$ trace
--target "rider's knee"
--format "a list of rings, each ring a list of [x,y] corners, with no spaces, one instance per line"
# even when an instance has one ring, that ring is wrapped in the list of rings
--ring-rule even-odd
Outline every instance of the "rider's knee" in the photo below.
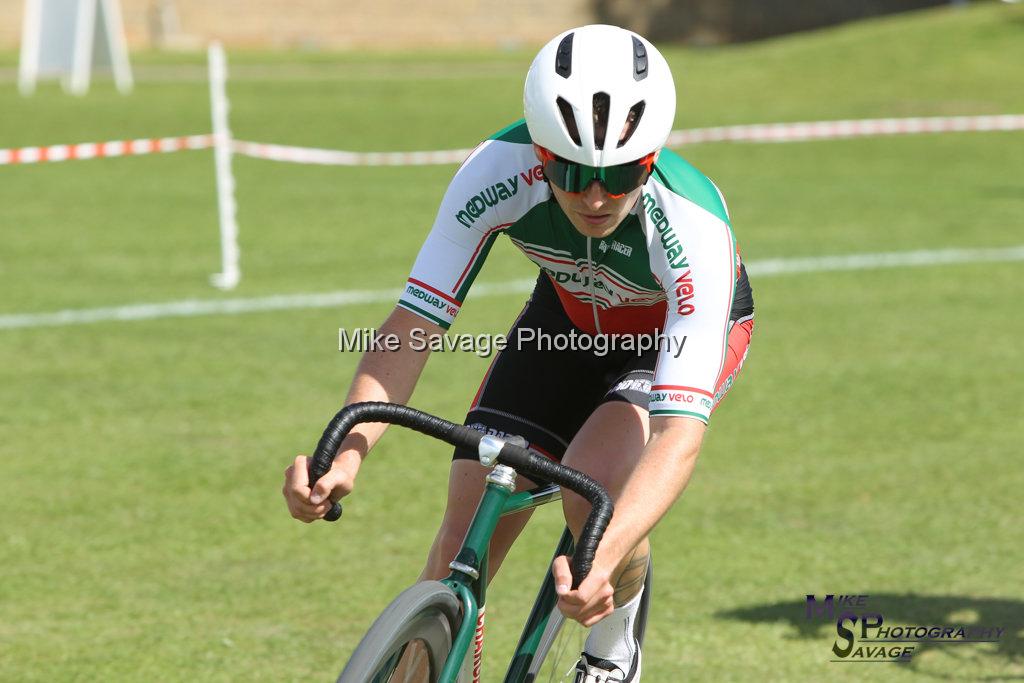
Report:
[[[563,495],[562,505],[566,523],[573,535],[577,537],[581,530],[591,509],[591,505],[586,500],[579,496],[565,491]]]

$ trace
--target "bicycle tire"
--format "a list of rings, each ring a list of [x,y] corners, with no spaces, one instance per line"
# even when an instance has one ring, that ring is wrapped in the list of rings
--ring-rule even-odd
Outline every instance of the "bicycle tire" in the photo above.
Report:
[[[400,683],[436,683],[441,669],[451,649],[453,639],[462,620],[462,609],[459,599],[451,589],[438,581],[425,581],[416,584],[399,594],[379,616],[362,639],[337,679],[337,683],[390,683],[397,663],[410,643],[419,643],[427,659],[419,661],[426,664],[426,674],[404,680]],[[418,671],[423,674],[422,665]]]
[[[527,672],[525,683],[538,683],[556,681],[565,678],[558,673],[564,669],[564,673],[573,670],[582,650],[587,631],[577,623],[566,624],[565,618],[556,605],[553,609]],[[634,635],[641,647],[644,640],[649,612],[649,600],[653,583],[653,564],[649,563],[639,607],[634,623]]]

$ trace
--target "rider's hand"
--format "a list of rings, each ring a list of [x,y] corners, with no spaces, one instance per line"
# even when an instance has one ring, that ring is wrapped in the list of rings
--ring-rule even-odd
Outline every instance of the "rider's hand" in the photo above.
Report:
[[[558,600],[558,607],[565,616],[579,622],[586,627],[592,626],[611,613],[614,608],[614,589],[610,582],[611,572],[599,567],[595,564],[587,577],[576,590],[571,590],[572,580],[568,556],[558,556],[553,562],[552,569]]]
[[[298,520],[309,523],[322,518],[330,510],[332,502],[350,493],[353,489],[357,466],[337,461],[332,465],[332,469],[319,479],[311,491],[309,484],[308,473],[309,457],[299,455],[285,471],[285,481],[282,491],[291,515]]]

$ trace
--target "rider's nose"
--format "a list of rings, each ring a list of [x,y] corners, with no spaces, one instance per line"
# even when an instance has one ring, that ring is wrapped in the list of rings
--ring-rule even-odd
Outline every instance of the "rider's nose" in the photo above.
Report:
[[[603,207],[607,200],[607,195],[602,184],[595,180],[591,182],[583,192],[581,197],[587,208],[595,211]]]

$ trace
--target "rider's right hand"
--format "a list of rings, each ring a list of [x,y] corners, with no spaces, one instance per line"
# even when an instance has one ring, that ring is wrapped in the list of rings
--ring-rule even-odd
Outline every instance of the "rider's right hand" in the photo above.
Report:
[[[345,464],[337,461],[333,464],[332,469],[317,481],[312,491],[309,486],[308,471],[309,458],[301,455],[285,470],[285,481],[282,491],[290,513],[294,518],[307,523],[323,518],[330,509],[332,503],[349,494],[353,490],[356,472]]]

